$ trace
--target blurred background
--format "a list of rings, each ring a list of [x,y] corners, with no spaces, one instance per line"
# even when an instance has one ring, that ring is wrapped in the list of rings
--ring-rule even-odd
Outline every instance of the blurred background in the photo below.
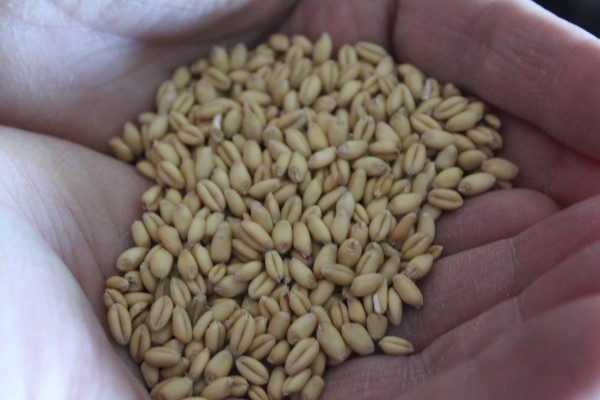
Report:
[[[600,0],[536,0],[536,2],[555,14],[585,29],[600,38]]]

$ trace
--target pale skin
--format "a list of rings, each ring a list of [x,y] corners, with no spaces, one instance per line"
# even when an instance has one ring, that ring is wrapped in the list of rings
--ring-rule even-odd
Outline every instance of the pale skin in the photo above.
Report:
[[[264,1],[193,2],[157,0],[144,5],[136,2],[7,1],[0,4],[0,238],[1,293],[0,398],[34,398],[143,399],[148,397],[127,354],[108,339],[102,295],[105,279],[113,273],[116,256],[131,244],[128,227],[140,214],[139,196],[150,184],[131,167],[106,155],[108,138],[120,133],[121,125],[152,105],[153,92],[175,66],[193,61],[213,44],[256,43],[275,30],[304,34],[313,39],[327,29],[336,44],[368,39],[387,47],[399,60],[412,62],[442,81],[451,81],[497,107],[506,143],[502,155],[521,167],[515,190],[497,191],[467,200],[462,209],[439,220],[437,241],[445,247],[444,256],[421,286],[426,306],[420,311],[406,310],[401,327],[391,331],[414,342],[416,354],[406,358],[379,355],[352,360],[327,372],[324,399],[361,398],[435,399],[440,398],[505,399],[593,399],[600,394],[600,244],[600,146],[598,106],[600,102],[600,41],[524,0],[356,1],[338,0],[292,2]]]

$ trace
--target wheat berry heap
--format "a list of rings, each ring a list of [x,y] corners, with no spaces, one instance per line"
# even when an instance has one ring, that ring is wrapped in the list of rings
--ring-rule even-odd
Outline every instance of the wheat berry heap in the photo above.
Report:
[[[230,397],[257,399],[318,399],[324,387],[323,372],[354,355],[364,356],[379,351],[393,355],[409,355],[414,349],[409,341],[385,334],[389,325],[400,325],[404,307],[422,308],[423,295],[415,282],[427,275],[443,248],[434,242],[438,216],[462,206],[463,198],[499,188],[509,188],[519,169],[511,162],[493,155],[502,145],[499,119],[477,98],[465,96],[452,84],[442,84],[409,64],[397,65],[383,47],[367,42],[341,46],[335,58],[331,38],[324,33],[314,44],[304,36],[275,34],[252,51],[241,43],[229,50],[214,46],[208,57],[179,68],[158,88],[155,111],[142,113],[136,123],[127,123],[121,136],[110,140],[111,149],[119,159],[135,164],[138,171],[156,183],[142,195],[143,214],[131,227],[134,246],[124,251],[115,262],[120,274],[107,278],[104,297],[110,333],[116,342],[128,347],[132,359],[140,365],[141,373],[153,399],[223,399]]]

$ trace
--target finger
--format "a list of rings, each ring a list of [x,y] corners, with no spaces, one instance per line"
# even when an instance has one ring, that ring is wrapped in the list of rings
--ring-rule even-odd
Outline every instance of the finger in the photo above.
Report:
[[[4,173],[0,176],[0,205],[17,215],[37,231],[68,267],[87,295],[90,303],[98,316],[104,318],[105,310],[101,300],[105,278],[116,273],[114,266],[117,255],[131,244],[130,224],[140,215],[139,197],[149,183],[130,166],[77,145],[45,136],[5,128],[0,131],[0,167]]]
[[[518,294],[533,281],[566,258],[600,238],[600,216],[596,211],[600,198],[593,198],[564,210],[536,224],[515,237],[495,242],[443,258],[437,262],[428,277],[419,284],[425,298],[425,306],[420,310],[406,309],[403,321],[398,328],[393,328],[392,332],[408,339],[419,349],[423,349],[438,337],[500,303]]]
[[[83,3],[62,2],[41,2],[39,7],[27,7],[18,2],[0,3],[0,34],[4,40],[0,52],[0,80],[3,84],[0,93],[0,124],[48,134],[67,139],[101,151],[108,151],[107,139],[120,134],[125,121],[134,121],[141,112],[152,110],[157,87],[169,78],[176,67],[193,62],[207,53],[214,44],[230,45],[240,42],[252,43],[277,25],[293,3],[270,1],[184,2],[174,5],[167,1],[149,2],[133,2],[127,1]]]
[[[536,124],[560,142],[597,160],[600,153],[600,137],[588,134],[595,131],[600,122],[596,109],[599,100],[600,84],[596,77],[600,64],[600,41],[584,31],[569,24],[529,1],[501,1],[483,0],[422,2],[418,0],[399,1],[394,34],[394,49],[400,58],[414,63],[441,80],[453,82],[511,113]]]
[[[317,0],[305,0],[298,3],[288,19],[281,27],[282,31],[292,34],[301,33],[314,40],[318,38],[323,32],[328,32],[337,46],[347,43],[352,44],[359,41],[370,41],[389,48],[389,33],[392,26],[392,22],[396,2],[388,0],[377,0],[366,3],[359,0],[333,0],[324,2]]]
[[[422,355],[434,368],[437,373],[447,370],[476,356],[477,353],[509,331],[520,326],[524,322],[578,299],[600,294],[600,265],[597,261],[600,256],[600,243],[594,243],[573,255],[534,281],[520,294],[503,302],[454,329],[437,339],[425,349]]]
[[[502,118],[503,124],[502,133],[504,137],[504,147],[501,154],[519,166],[519,174],[515,182],[516,186],[529,188],[545,193],[561,205],[569,205],[590,197],[600,194],[600,185],[594,184],[600,180],[600,161],[585,156],[563,145],[537,128],[520,119],[504,114]]]
[[[443,256],[447,256],[496,241],[514,236],[538,222],[555,213],[559,210],[556,204],[546,196],[537,192],[521,189],[514,189],[510,190],[499,190],[487,193],[471,198],[467,198],[460,209],[443,215],[436,224],[436,237],[435,242],[443,245]]]
[[[592,399],[600,392],[600,349],[595,345],[600,331],[600,320],[588,317],[600,313],[600,296],[596,295],[570,303],[530,320],[499,338],[469,360],[445,372],[437,374],[415,356],[409,358],[380,356],[352,360],[332,370],[327,376],[327,384],[323,395],[323,399],[340,399],[358,395],[363,398],[435,399],[439,398],[516,399],[568,399],[587,392],[591,395],[582,397]],[[460,341],[469,341],[470,337],[463,337],[451,344],[460,347]]]
[[[119,357],[106,338],[104,328],[99,322],[75,279],[43,237],[29,226],[28,222],[0,205],[0,272],[2,276],[0,286],[3,296],[0,306],[0,325],[2,329],[0,372],[3,382],[0,386],[0,398],[83,398],[106,399],[122,398],[147,399],[147,393],[132,372],[134,364],[130,359],[126,365]]]
[[[539,317],[533,319],[496,341],[475,357],[456,368],[439,375],[406,393],[406,398],[416,399],[447,398],[476,398],[499,399],[513,398],[534,399],[568,399],[577,397],[583,393],[589,393],[585,398],[593,399],[600,391],[600,349],[595,344],[600,333],[600,320],[588,316],[595,315],[600,311],[600,295],[570,303]]]

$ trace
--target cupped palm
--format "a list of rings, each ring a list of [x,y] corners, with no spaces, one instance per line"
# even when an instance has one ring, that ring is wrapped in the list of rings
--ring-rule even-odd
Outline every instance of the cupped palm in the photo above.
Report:
[[[353,359],[327,372],[325,398],[387,398],[544,399],[591,398],[600,388],[600,318],[600,243],[600,179],[598,118],[600,42],[524,1],[471,0],[458,3],[451,1],[315,1],[290,2],[234,0],[223,2],[107,2],[100,4],[60,1],[33,4],[10,0],[0,5],[0,66],[0,169],[0,265],[4,297],[0,303],[2,394],[17,398],[144,398],[145,391],[125,350],[112,345],[107,335],[102,294],[106,277],[114,273],[114,258],[131,243],[128,226],[140,215],[139,194],[150,184],[132,168],[105,155],[107,139],[120,133],[121,124],[153,106],[153,92],[177,65],[192,62],[215,44],[256,43],[272,32],[303,33],[313,39],[328,30],[336,43],[370,40],[385,46],[400,60],[411,62],[443,81],[450,81],[493,104],[503,120],[504,156],[521,166],[518,189],[493,192],[468,200],[463,208],[439,220],[437,241],[445,247],[444,255],[421,285],[426,300],[423,310],[406,310],[401,326],[391,331],[414,342],[416,351],[411,357],[374,356]]]

